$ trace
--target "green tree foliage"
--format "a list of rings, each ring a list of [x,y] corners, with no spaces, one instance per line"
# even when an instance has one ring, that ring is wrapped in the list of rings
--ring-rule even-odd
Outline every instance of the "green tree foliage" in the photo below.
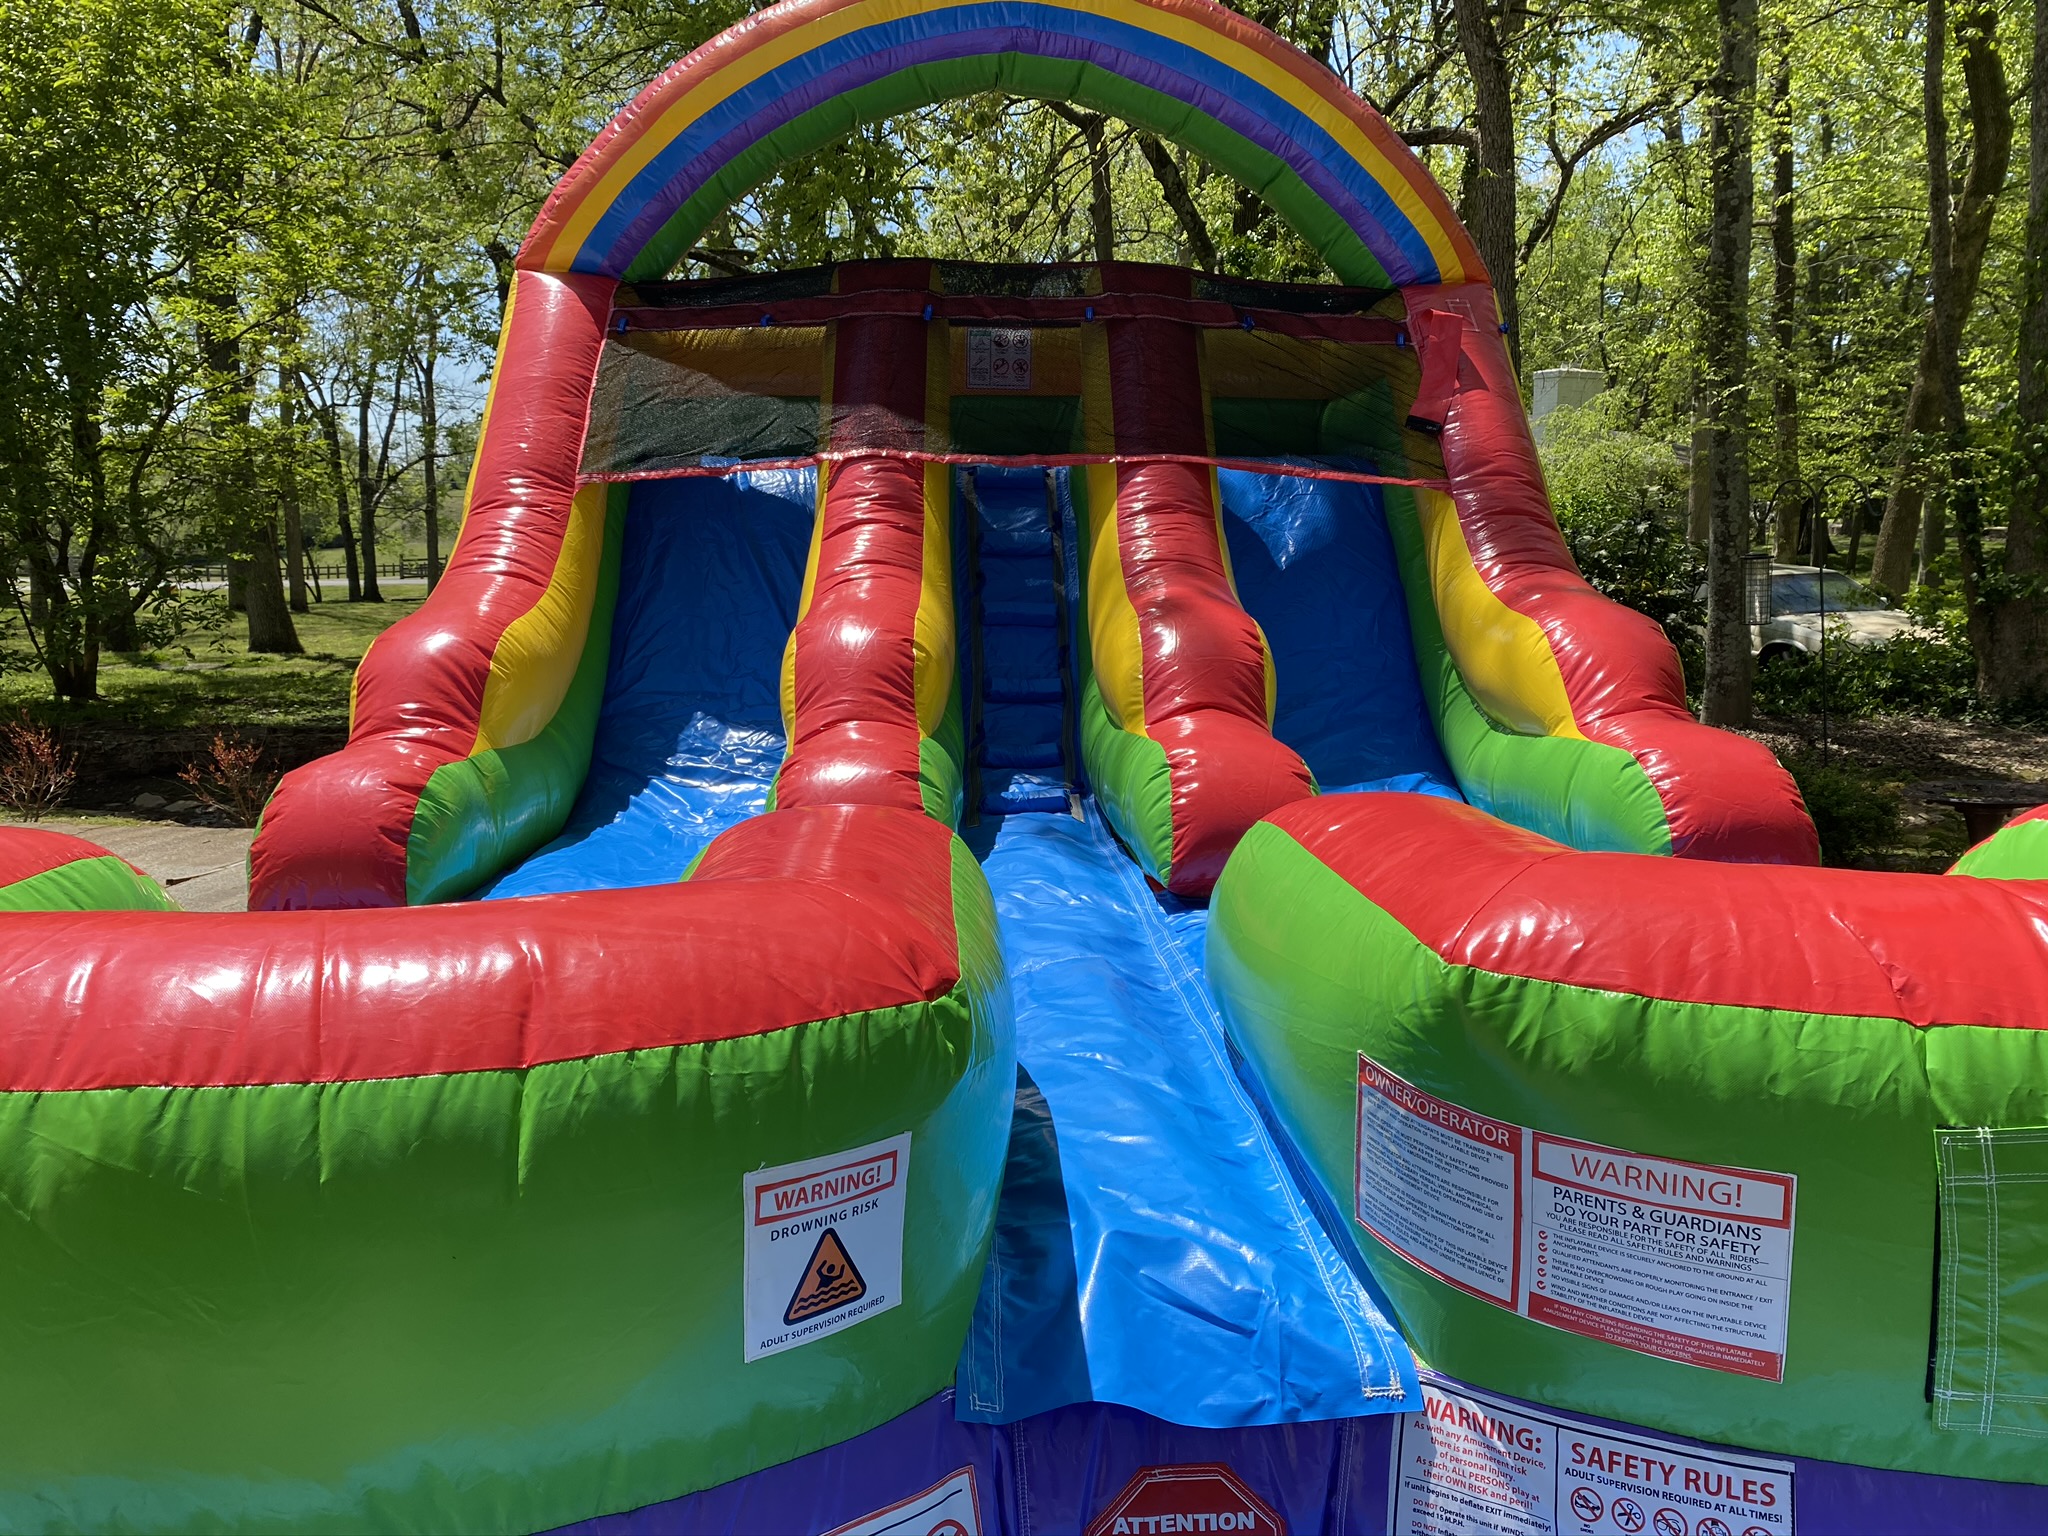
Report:
[[[377,596],[393,559],[445,547],[516,251],[549,188],[605,121],[671,62],[749,12],[748,0],[287,0],[267,11],[206,0],[0,0],[0,453],[0,556],[57,690],[90,698],[98,651],[148,643],[191,615],[173,577],[190,560],[228,558],[260,578],[285,548],[293,601]],[[2021,389],[2020,319],[2048,336],[2018,174],[2042,187],[2024,92],[2045,89],[2019,56],[2035,19],[2025,0],[1957,7],[1939,72],[1956,206],[1981,195],[1984,255],[1954,346],[1967,433],[1910,431],[1908,400],[1931,330],[1926,9],[1921,0],[1760,0],[1758,85],[1739,89],[1752,118],[1756,202],[1743,347],[1754,533],[1775,505],[1782,548],[1814,502],[1830,517],[1884,496],[1902,472],[1932,495],[1926,582],[1974,561],[1980,686],[2000,693],[2048,628],[2037,612],[2042,388]],[[1567,537],[1591,578],[1691,642],[1701,554],[1686,541],[1686,457],[1710,384],[1701,346],[1711,208],[1709,125],[1724,6],[1686,0],[1243,0],[1245,12],[1333,66],[1408,140],[1486,238],[1522,369],[1593,368],[1608,383],[1597,411],[1555,426],[1546,457]],[[1165,261],[1265,278],[1327,280],[1325,264],[1256,195],[1177,146],[1078,106],[986,95],[909,112],[771,174],[716,221],[676,269],[699,277],[869,256]],[[1951,484],[1977,489],[1977,549],[1952,550]],[[2017,124],[2010,174],[1981,140],[1994,104]],[[1982,100],[1992,46],[2014,101]],[[268,591],[242,579],[253,635]],[[2002,530],[2021,511],[2013,570]],[[1858,533],[1859,569],[1869,563],[1875,525]]]

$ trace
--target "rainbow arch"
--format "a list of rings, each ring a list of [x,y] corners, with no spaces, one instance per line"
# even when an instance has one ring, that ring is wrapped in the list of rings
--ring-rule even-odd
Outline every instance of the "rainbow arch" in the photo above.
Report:
[[[928,104],[993,89],[1072,102],[1114,114],[1191,149],[1261,194],[1323,255],[1341,281],[1373,286],[1485,282],[1484,264],[1441,191],[1399,137],[1328,68],[1210,0],[792,0],[743,22],[665,72],[614,120],[552,193],[521,251],[522,269],[644,279],[665,274],[714,217],[782,164],[844,137],[852,128]]]

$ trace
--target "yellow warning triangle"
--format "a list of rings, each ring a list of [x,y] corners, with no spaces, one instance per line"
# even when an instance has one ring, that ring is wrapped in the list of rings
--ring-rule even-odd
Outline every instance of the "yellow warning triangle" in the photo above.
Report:
[[[867,1294],[867,1287],[834,1228],[828,1226],[821,1235],[782,1317],[787,1326],[850,1304]]]

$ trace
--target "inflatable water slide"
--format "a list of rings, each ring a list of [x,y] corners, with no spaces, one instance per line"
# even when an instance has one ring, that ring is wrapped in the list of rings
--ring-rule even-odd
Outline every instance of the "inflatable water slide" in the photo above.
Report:
[[[286,776],[252,845],[250,914],[184,915],[119,859],[50,832],[0,836],[0,1526],[12,1529],[927,1533],[1487,1532],[1699,1536],[2040,1529],[2048,1523],[2048,921],[2040,818],[2017,822],[1942,878],[1824,870],[1793,783],[1759,745],[1694,723],[1665,637],[1585,585],[1557,535],[1485,272],[1441,192],[1375,114],[1323,67],[1209,0],[794,0],[757,14],[654,81],[561,180],[521,251],[457,547],[439,588],[365,658],[346,749]],[[1142,264],[995,265],[900,259],[704,282],[668,277],[704,226],[781,164],[918,104],[990,90],[1083,103],[1170,137],[1255,189],[1327,258],[1334,284],[1278,285]]]

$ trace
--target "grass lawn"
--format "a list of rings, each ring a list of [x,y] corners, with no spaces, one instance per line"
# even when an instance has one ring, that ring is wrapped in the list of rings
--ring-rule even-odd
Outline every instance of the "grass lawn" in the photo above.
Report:
[[[259,656],[248,654],[246,619],[238,614],[217,634],[190,636],[160,651],[103,657],[99,674],[100,699],[89,705],[58,703],[17,619],[0,627],[0,717],[24,713],[45,724],[116,726],[145,731],[255,727],[304,727],[346,729],[351,678],[367,646],[383,629],[418,608],[424,589],[402,587],[382,604],[331,601],[311,605],[310,613],[293,616],[305,656]]]

